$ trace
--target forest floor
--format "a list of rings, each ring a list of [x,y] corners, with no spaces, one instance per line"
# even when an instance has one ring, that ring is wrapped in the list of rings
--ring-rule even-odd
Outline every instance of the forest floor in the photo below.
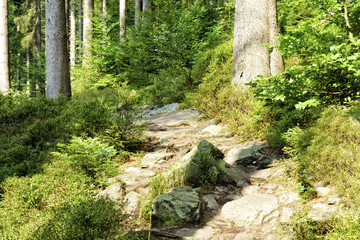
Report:
[[[197,224],[179,224],[153,228],[150,232],[164,239],[208,239],[265,240],[288,239],[289,235],[281,228],[290,221],[292,216],[303,209],[300,196],[296,190],[296,182],[286,174],[287,169],[286,164],[264,142],[256,141],[247,142],[226,131],[226,125],[217,125],[212,121],[201,120],[201,116],[195,110],[184,110],[150,117],[146,120],[150,127],[145,131],[148,141],[145,149],[145,156],[141,159],[134,159],[121,167],[123,172],[121,176],[124,182],[129,202],[128,211],[135,215],[139,214],[139,206],[132,202],[131,196],[144,197],[149,194],[151,178],[168,170],[171,166],[199,143],[203,138],[220,149],[225,155],[225,161],[234,157],[232,155],[236,149],[250,149],[254,146],[263,146],[261,158],[265,156],[271,160],[268,164],[260,167],[257,161],[250,162],[241,168],[248,176],[246,183],[235,186],[231,184],[211,186],[201,194],[204,209],[201,222]],[[310,203],[311,214],[320,220],[325,219],[334,211],[334,206],[330,205],[326,197],[320,197]],[[144,226],[139,220],[139,230]]]

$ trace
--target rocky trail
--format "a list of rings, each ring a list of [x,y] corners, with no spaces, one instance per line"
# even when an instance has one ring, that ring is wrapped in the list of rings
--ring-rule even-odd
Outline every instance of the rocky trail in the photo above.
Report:
[[[291,239],[288,237],[280,234],[279,227],[287,222],[294,213],[302,209],[299,195],[286,179],[285,168],[277,156],[277,152],[269,148],[265,143],[258,141],[244,142],[227,132],[225,126],[216,125],[213,121],[203,122],[199,113],[193,110],[179,110],[177,105],[173,104],[160,109],[146,110],[142,117],[147,121],[149,128],[145,133],[148,139],[147,151],[140,161],[131,161],[122,166],[123,173],[118,178],[110,179],[114,183],[98,195],[107,196],[115,201],[125,198],[127,202],[126,211],[135,216],[140,214],[140,201],[149,194],[151,179],[157,175],[168,171],[181,159],[190,154],[203,139],[212,144],[223,153],[227,168],[231,173],[232,181],[221,181],[210,189],[194,188],[178,188],[174,190],[170,200],[168,195],[163,196],[167,205],[156,211],[174,211],[177,217],[183,218],[183,224],[154,228],[150,231],[162,239],[211,239],[260,240]],[[317,201],[311,204],[309,215],[314,219],[320,221],[327,219],[336,209],[335,205],[338,200],[331,190],[319,184],[318,191],[323,193]],[[190,199],[195,199],[196,205],[192,202],[186,206],[192,206],[194,210],[187,210],[183,204],[179,207],[170,201],[179,201],[185,204]]]

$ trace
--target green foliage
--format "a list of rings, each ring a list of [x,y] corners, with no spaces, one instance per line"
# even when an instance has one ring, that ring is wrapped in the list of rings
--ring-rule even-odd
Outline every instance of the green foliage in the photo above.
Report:
[[[357,102],[348,107],[330,107],[325,110],[313,126],[303,130],[296,128],[290,130],[284,135],[288,145],[284,150],[298,162],[298,166],[297,170],[300,177],[299,181],[306,187],[315,181],[323,181],[332,185],[336,186],[340,194],[346,197],[347,201],[357,206],[359,201],[357,193],[360,189],[358,181],[360,170],[360,164],[358,160],[360,156],[358,141],[359,137],[359,123],[358,119],[360,115],[359,106]]]
[[[256,100],[249,89],[245,89],[235,88],[231,86],[232,72],[233,65],[232,52],[233,41],[228,41],[201,55],[199,55],[194,67],[193,74],[195,81],[200,83],[196,92],[192,94],[188,94],[185,105],[195,106],[201,111],[205,113],[207,117],[214,118],[218,121],[222,121],[227,123],[232,131],[248,139],[265,136],[267,127],[271,124],[271,116],[261,101]]]
[[[350,210],[342,209],[337,212],[333,218],[327,221],[323,222],[317,222],[312,220],[306,216],[307,212],[300,213],[292,217],[293,221],[287,226],[283,229],[289,230],[288,227],[290,227],[291,235],[291,239],[301,240],[305,239],[309,239],[340,240],[350,239],[354,240],[359,238],[360,217],[357,210]]]
[[[123,86],[111,91],[96,92],[91,94],[75,94],[73,100],[69,101],[65,98],[53,99],[47,99],[42,97],[36,98],[30,98],[23,94],[14,94],[6,97],[0,96],[0,120],[3,127],[0,130],[0,182],[7,177],[13,175],[24,176],[38,171],[41,164],[44,160],[44,154],[48,151],[56,147],[56,143],[66,143],[72,136],[97,137],[114,146],[119,153],[126,157],[126,150],[131,149],[138,140],[141,135],[143,125],[135,123],[137,96],[136,92]]]
[[[116,239],[124,232],[123,225],[126,221],[127,217],[119,211],[114,208],[114,203],[104,199],[95,200],[90,198],[75,204],[66,205],[58,210],[55,217],[49,220],[39,227],[33,237],[35,239],[104,239]]]
[[[272,145],[279,147],[284,146],[285,142],[282,136],[288,129],[298,126],[305,127],[319,117],[319,112],[324,106],[344,104],[352,100],[358,99],[360,91],[358,66],[360,61],[357,53],[359,49],[359,23],[355,20],[358,15],[359,3],[333,0],[319,1],[301,1],[279,1],[279,21],[282,34],[280,38],[280,49],[286,62],[286,68],[283,73],[273,76],[261,76],[249,84],[253,87],[255,96],[266,103],[277,121],[272,130],[273,134],[268,139]],[[345,17],[345,10],[348,12]]]
[[[141,127],[132,122],[136,114],[136,108],[137,96],[135,92],[124,87],[120,87],[115,90],[89,93],[75,94],[72,101],[65,98],[54,99],[38,98],[30,98],[26,95],[14,94],[7,96],[0,96],[0,119],[2,127],[0,133],[0,236],[6,239],[115,239],[123,233],[128,225],[121,213],[121,209],[114,210],[114,203],[103,200],[94,200],[94,196],[105,183],[105,177],[117,174],[117,164],[121,158],[128,156],[128,150],[141,132]],[[60,151],[54,156],[48,153],[52,151]],[[119,142],[112,147],[111,142]]]
[[[158,104],[182,101],[186,92],[193,89],[197,83],[193,80],[192,72],[195,60],[198,54],[221,43],[225,40],[230,39],[233,25],[234,1],[217,1],[210,4],[204,4],[201,0],[186,4],[173,0],[159,0],[152,2],[152,12],[142,12],[143,16],[138,26],[132,26],[133,19],[126,22],[127,26],[127,36],[119,42],[117,34],[119,33],[118,24],[114,21],[115,13],[110,6],[109,11],[109,17],[106,21],[107,27],[105,34],[102,29],[104,21],[99,11],[95,11],[94,24],[94,38],[91,45],[92,49],[92,56],[81,66],[76,68],[73,74],[74,82],[73,86],[76,91],[110,88],[120,82],[128,82],[131,87],[142,88],[141,95],[143,101]],[[134,16],[133,7],[128,6],[127,19]]]
[[[58,144],[59,152],[54,154],[62,157],[68,160],[71,165],[83,172],[94,180],[110,169],[116,169],[116,164],[112,161],[112,157],[116,155],[116,150],[111,145],[111,148],[108,144],[102,143],[98,138],[88,138],[84,139],[80,137],[73,137],[68,144]]]
[[[41,98],[31,99],[24,95],[19,95],[15,94],[8,97],[0,96],[0,119],[2,127],[0,130],[0,182],[8,176],[15,175],[24,176],[38,170],[38,165],[44,161],[43,152],[50,148],[55,146],[58,141],[62,141],[66,139],[68,133],[66,125],[61,123],[59,116],[67,104],[66,99],[60,98],[56,100]]]

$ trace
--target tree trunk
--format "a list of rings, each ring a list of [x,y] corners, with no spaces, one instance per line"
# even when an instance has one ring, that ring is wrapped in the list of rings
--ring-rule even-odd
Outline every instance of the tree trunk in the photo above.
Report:
[[[36,57],[36,65],[35,65],[37,70],[35,75],[34,86],[35,91],[33,94],[37,93],[41,91],[40,87],[41,77],[41,40],[42,42],[41,35],[41,0],[36,0],[36,14],[35,33],[35,37]]]
[[[126,13],[126,0],[120,0],[119,3],[119,13],[120,29],[120,40],[121,42],[124,38],[125,34],[125,27],[126,21],[125,23]]]
[[[10,89],[10,83],[9,62],[9,54],[8,33],[8,23],[7,4],[7,0],[0,0],[0,93],[6,95],[9,93]]]
[[[234,33],[234,70],[232,84],[236,86],[237,85],[250,82],[251,80],[259,75],[266,75],[278,73],[282,71],[282,59],[279,51],[276,48],[270,55],[268,47],[262,47],[265,45],[276,44],[278,40],[274,39],[278,32],[276,13],[276,0],[236,0],[236,7]]]
[[[93,24],[92,20],[94,8],[94,0],[85,0],[84,5],[84,9],[83,28],[84,26],[83,32],[84,36],[83,37],[83,46],[85,58],[85,61],[87,61],[91,55],[90,46],[93,36]]]
[[[151,11],[151,1],[149,0],[143,0],[142,9],[143,12],[147,11]]]
[[[143,14],[143,19],[146,24],[147,20],[146,18],[148,16],[146,15],[147,13],[145,12],[150,12],[151,10],[151,1],[149,0],[143,0],[142,8]]]
[[[75,0],[71,0],[70,5],[70,62],[71,70],[72,72],[76,62],[76,42],[75,44],[76,38],[76,11]]]
[[[142,5],[142,0],[135,0],[135,26],[136,28],[139,24],[141,15]]]
[[[104,37],[106,36],[107,22],[106,23],[107,19],[107,0],[103,0],[102,2],[102,6],[103,22],[104,20],[103,25],[103,33]]]
[[[280,41],[277,37],[279,34],[278,26],[277,13],[277,1],[275,0],[269,0],[269,25],[270,27],[269,32],[270,36],[269,43],[271,45],[279,46],[280,45]],[[273,76],[274,75],[278,74],[284,71],[284,66],[282,57],[281,53],[278,48],[273,48],[273,49],[270,55],[270,72]]]
[[[29,97],[31,95],[31,91],[30,74],[30,48],[31,47],[27,46],[26,51],[26,81],[27,79],[26,84],[26,92]]]
[[[69,0],[64,0],[65,4],[65,12],[66,26],[67,38],[69,34]],[[69,38],[67,41],[67,45],[68,51],[69,53]]]
[[[83,34],[83,13],[82,4],[82,0],[79,0],[78,13],[79,18],[78,21],[78,35],[79,45],[78,47],[79,63],[81,63],[82,50]]]
[[[71,93],[69,67],[69,57],[67,49],[67,34],[66,29],[65,2],[62,0],[46,0],[45,3],[46,25],[46,77],[47,81],[46,92],[46,97],[54,98],[63,95],[70,97]]]

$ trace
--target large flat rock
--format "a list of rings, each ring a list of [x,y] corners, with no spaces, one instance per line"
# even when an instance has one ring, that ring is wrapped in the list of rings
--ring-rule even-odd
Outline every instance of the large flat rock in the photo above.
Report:
[[[199,113],[197,111],[191,110],[183,110],[177,112],[159,115],[148,118],[147,120],[149,124],[154,124],[159,126],[172,127],[180,127],[185,126],[196,127],[197,125],[197,121],[199,121],[201,117]]]
[[[276,220],[279,216],[279,205],[277,199],[273,195],[258,194],[254,195],[246,195],[237,200],[226,203],[223,207],[221,211],[221,216],[226,219],[233,222],[236,226],[241,227],[249,227],[253,225],[260,225],[264,223],[269,222]]]

